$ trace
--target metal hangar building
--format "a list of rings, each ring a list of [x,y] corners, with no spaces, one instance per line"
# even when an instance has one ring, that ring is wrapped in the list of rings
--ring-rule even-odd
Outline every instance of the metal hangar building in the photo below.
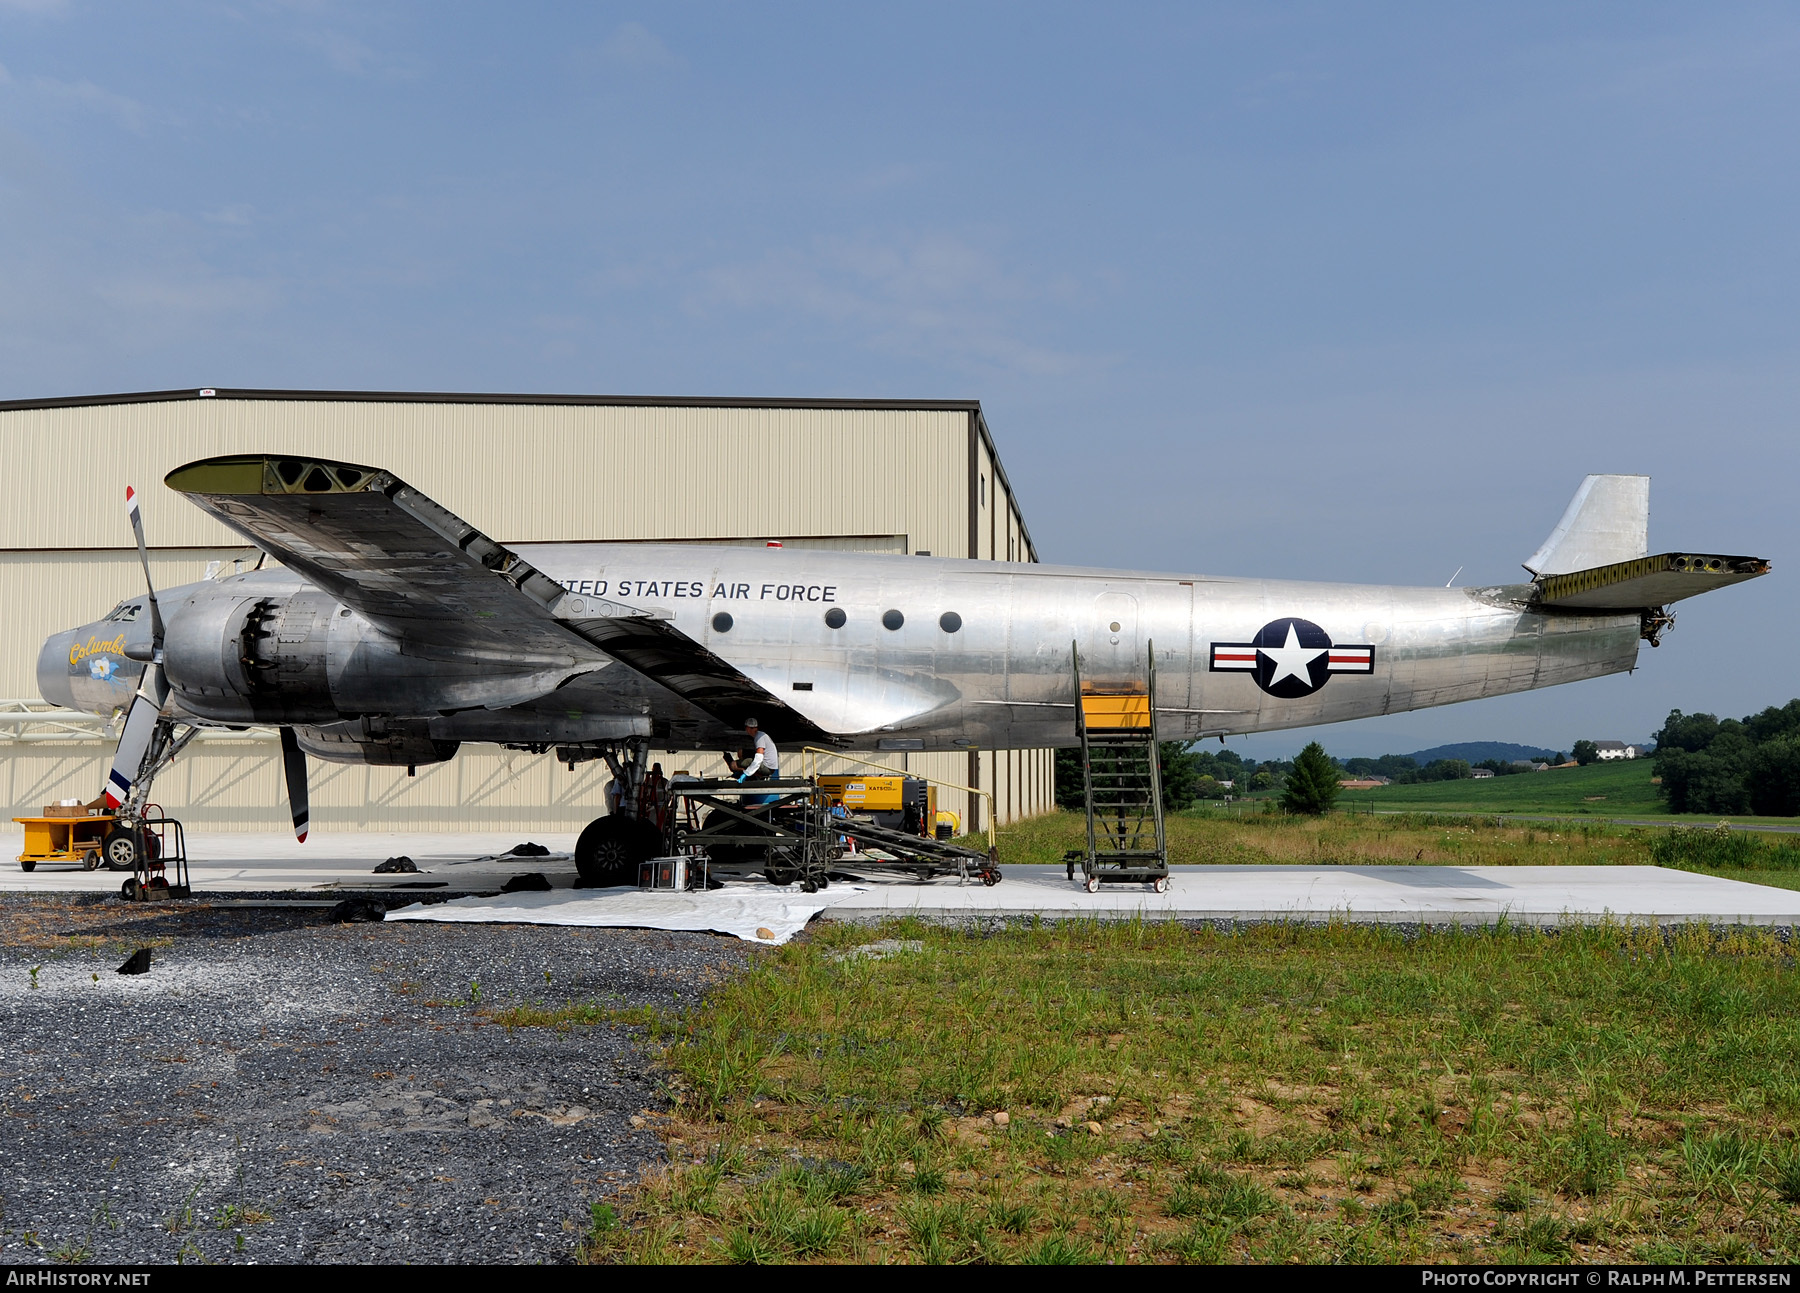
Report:
[[[99,793],[116,732],[103,721],[51,709],[36,695],[35,654],[49,633],[93,620],[143,585],[123,502],[126,485],[139,487],[157,587],[191,582],[259,555],[217,522],[160,486],[170,469],[210,455],[257,452],[323,457],[388,468],[500,542],[648,541],[745,544],[1034,562],[1037,554],[977,400],[762,400],[255,390],[222,388],[0,402],[0,436],[12,498],[0,518],[0,789],[15,815],[34,813],[58,799]],[[453,761],[417,769],[313,764],[311,810],[315,830],[576,831],[604,811],[604,763],[576,764],[489,745],[466,745]],[[156,781],[156,800],[195,828],[273,832],[289,826],[274,731],[204,734]],[[895,767],[989,792],[1001,823],[1054,806],[1051,750],[888,754]],[[965,831],[985,823],[981,798],[940,789],[940,804],[961,813]],[[675,763],[700,773],[718,757],[687,753]]]

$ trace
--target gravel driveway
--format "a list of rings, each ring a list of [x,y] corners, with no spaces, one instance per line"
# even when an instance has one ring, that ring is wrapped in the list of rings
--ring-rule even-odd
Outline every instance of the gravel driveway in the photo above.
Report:
[[[613,1025],[505,1029],[489,1013],[519,1003],[678,1006],[756,954],[743,942],[701,934],[474,925],[336,924],[320,909],[125,906],[121,903],[5,899],[0,912],[0,1256],[3,1260],[381,1262],[565,1262],[588,1221],[590,1203],[663,1158],[653,1119],[663,1103],[657,1071],[634,1029]],[[151,945],[153,969],[138,977],[114,972],[133,949]]]

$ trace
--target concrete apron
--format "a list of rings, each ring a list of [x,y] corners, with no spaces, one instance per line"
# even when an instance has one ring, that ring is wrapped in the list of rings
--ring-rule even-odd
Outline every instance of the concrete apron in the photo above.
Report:
[[[302,845],[290,833],[266,834],[188,832],[192,888],[199,894],[365,889],[470,892],[496,891],[512,876],[535,871],[544,873],[554,885],[574,886],[573,834],[399,833],[314,834]],[[31,874],[21,871],[16,860],[22,845],[22,831],[0,831],[0,893],[118,893],[125,875],[101,869],[88,873],[73,865],[40,863]],[[411,857],[419,873],[373,874],[374,866],[395,855]],[[526,841],[551,849],[551,856],[514,858],[497,856]]]
[[[1066,879],[1063,867],[1005,867],[1005,881],[991,889],[940,882],[931,886],[882,884],[832,903],[826,914],[837,920],[868,922],[908,915],[948,922],[1082,917],[1237,922],[1291,921],[1445,925],[1642,923],[1792,926],[1800,922],[1800,892],[1652,867],[1257,866],[1175,866],[1167,893],[1157,895],[1143,885],[1105,885],[1091,896]]]
[[[1107,885],[1091,896],[1067,880],[1061,866],[1007,866],[1004,881],[992,888],[945,879],[926,884],[877,878],[857,887],[835,885],[808,900],[833,919],[866,923],[904,916],[949,923],[1092,917],[1222,921],[1343,920],[1358,923],[1549,925],[1614,921],[1790,926],[1800,922],[1800,892],[1652,867],[1256,866],[1179,866],[1166,894],[1138,885]],[[552,851],[551,857],[497,857],[523,840],[518,834],[319,834],[301,846],[288,835],[218,834],[190,836],[191,874],[197,896],[291,891],[308,896],[431,885],[449,894],[495,892],[512,876],[534,871],[547,875],[555,894],[510,895],[490,918],[520,923],[577,923],[576,911],[551,913],[565,901],[604,910],[606,890],[573,891],[572,834],[529,836]],[[122,875],[43,865],[27,875],[14,863],[22,836],[0,831],[0,893],[118,893]],[[396,854],[412,857],[420,873],[376,876],[373,865]],[[716,892],[787,893],[753,882]],[[688,901],[703,906],[708,895],[697,892]],[[428,899],[431,888],[406,889]]]

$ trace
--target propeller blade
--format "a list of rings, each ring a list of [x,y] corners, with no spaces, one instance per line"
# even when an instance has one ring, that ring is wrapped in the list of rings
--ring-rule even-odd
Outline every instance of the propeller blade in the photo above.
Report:
[[[284,726],[279,729],[286,786],[297,840],[302,843],[306,841],[309,829],[309,807],[306,758],[291,727]]]
[[[156,593],[147,558],[147,546],[138,498],[135,488],[127,485],[126,502],[129,519],[135,538],[148,589],[154,652],[160,657],[164,639],[164,628]]]
[[[103,792],[108,807],[115,810],[126,801],[140,772],[168,691],[160,661],[146,665],[139,687],[126,717],[112,767]]]

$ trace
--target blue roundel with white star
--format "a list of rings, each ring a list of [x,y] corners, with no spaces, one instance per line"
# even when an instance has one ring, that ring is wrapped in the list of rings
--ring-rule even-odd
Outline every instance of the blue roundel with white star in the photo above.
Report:
[[[1210,672],[1247,672],[1264,692],[1280,699],[1301,699],[1319,691],[1334,673],[1372,674],[1374,670],[1374,646],[1334,644],[1328,633],[1316,623],[1296,617],[1285,617],[1265,624],[1249,642],[1211,644]]]

